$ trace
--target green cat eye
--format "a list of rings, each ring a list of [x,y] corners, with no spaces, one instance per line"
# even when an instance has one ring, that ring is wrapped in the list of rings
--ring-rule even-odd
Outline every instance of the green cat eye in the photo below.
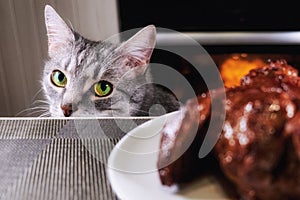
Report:
[[[96,96],[103,97],[110,95],[113,89],[112,84],[106,81],[100,81],[94,85],[94,89]]]
[[[54,70],[51,75],[51,80],[54,85],[58,87],[65,87],[67,83],[67,79],[64,73],[58,70]]]

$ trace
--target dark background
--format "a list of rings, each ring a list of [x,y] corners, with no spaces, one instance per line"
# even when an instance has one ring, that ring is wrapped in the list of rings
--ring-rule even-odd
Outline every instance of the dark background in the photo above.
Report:
[[[300,17],[299,6],[295,5],[297,1],[293,1],[289,0],[281,1],[245,0],[210,0],[206,1],[194,0],[177,1],[161,0],[142,1],[138,0],[118,0],[118,5],[120,21],[120,30],[122,31],[139,27],[143,27],[150,24],[179,31],[281,31],[300,30]]]

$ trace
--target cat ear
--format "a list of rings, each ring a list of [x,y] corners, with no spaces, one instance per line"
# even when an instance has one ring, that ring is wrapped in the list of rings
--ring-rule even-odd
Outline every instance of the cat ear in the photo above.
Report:
[[[132,67],[136,67],[138,66],[144,68],[148,65],[156,42],[156,29],[154,25],[150,25],[145,27],[129,39],[123,43],[120,47],[122,54],[126,57],[127,63],[126,65]],[[142,69],[143,72],[146,69]]]
[[[45,7],[45,22],[47,31],[48,39],[48,52],[50,57],[55,54],[56,51],[61,48],[66,47],[66,45],[69,45],[75,41],[75,37],[72,30],[70,29],[64,21],[51,6],[47,5]]]

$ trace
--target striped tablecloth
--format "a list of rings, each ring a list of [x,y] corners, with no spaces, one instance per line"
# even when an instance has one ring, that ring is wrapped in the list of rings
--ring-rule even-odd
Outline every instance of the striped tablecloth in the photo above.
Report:
[[[127,131],[148,120],[147,118],[129,119],[46,119],[20,119],[16,118],[6,119],[0,119],[0,199],[41,200],[65,200],[98,199],[105,200],[118,199],[111,187],[106,174],[106,167],[107,159],[114,146]]]

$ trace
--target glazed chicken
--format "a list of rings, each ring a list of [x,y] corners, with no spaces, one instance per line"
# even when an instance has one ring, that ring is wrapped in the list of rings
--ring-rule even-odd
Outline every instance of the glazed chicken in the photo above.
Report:
[[[224,103],[226,115],[221,134],[209,157],[214,157],[217,164],[226,178],[233,184],[240,199],[254,200],[277,199],[300,199],[300,82],[297,70],[291,66],[284,60],[278,60],[260,68],[254,69],[242,78],[240,86],[226,89],[226,99]],[[183,114],[176,128],[170,129],[174,124],[166,123],[162,131],[159,156],[157,164],[161,183],[168,186],[179,184],[188,181],[198,173],[204,165],[205,160],[198,158],[199,149],[206,135],[208,125],[214,110],[210,110],[210,96],[206,94],[196,99],[190,100],[181,109]],[[181,156],[177,153],[187,141],[189,146]],[[193,135],[189,135],[190,132],[197,132]]]

